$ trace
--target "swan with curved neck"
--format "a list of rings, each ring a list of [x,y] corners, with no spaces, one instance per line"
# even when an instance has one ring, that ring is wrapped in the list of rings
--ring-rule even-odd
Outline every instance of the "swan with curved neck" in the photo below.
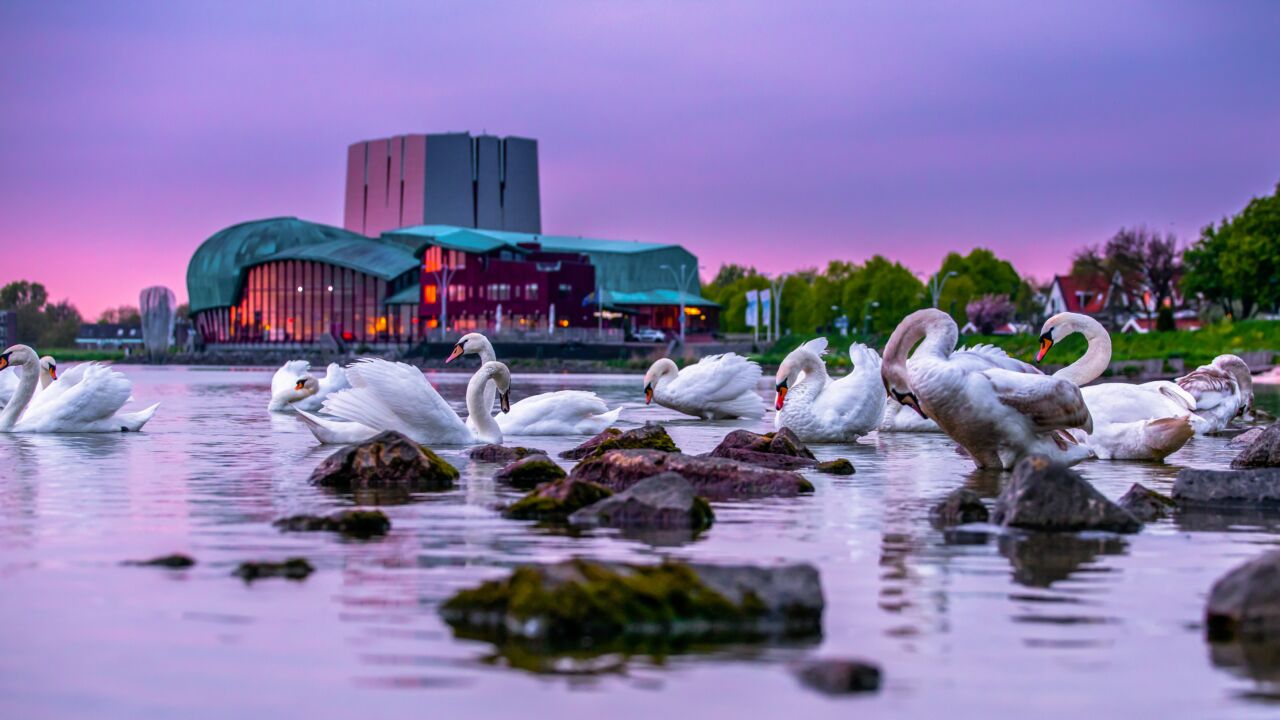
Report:
[[[821,356],[827,349],[827,338],[818,338],[802,345],[788,354],[780,365],[775,377],[776,404],[775,429],[789,428],[802,440],[808,442],[848,442],[875,429],[883,418],[886,397],[879,387],[880,359],[875,351],[859,343],[852,344],[848,350],[854,367],[848,375],[833,381],[830,377]]]
[[[1021,457],[1037,453],[1071,465],[1093,454],[1064,431],[1073,428],[1093,429],[1091,418],[1078,388],[1065,380],[1045,376],[1029,365],[1011,361],[999,362],[980,353],[954,353],[958,339],[958,328],[948,314],[931,308],[912,313],[898,325],[886,346],[881,374],[885,388],[899,402],[936,421],[943,431],[963,447],[979,467],[1011,469]],[[911,354],[912,347],[919,341],[919,347]]]
[[[122,374],[93,363],[77,366],[78,382],[58,394],[49,389],[33,402],[41,374],[41,360],[33,349],[24,345],[15,345],[0,354],[0,372],[11,366],[22,366],[22,377],[10,400],[0,412],[0,432],[36,432],[45,433],[138,431],[154,416],[158,403],[138,412],[122,413],[118,412],[130,399],[132,385]],[[57,373],[55,364],[50,375]]]
[[[1080,332],[1087,340],[1087,351],[1081,358],[1053,374],[1068,380],[1079,386],[1083,386],[1102,376],[1108,367],[1112,354],[1112,341],[1106,329],[1095,318],[1075,313],[1060,313],[1045,321],[1039,340],[1040,344],[1035,361],[1040,364],[1055,343],[1074,333]]]

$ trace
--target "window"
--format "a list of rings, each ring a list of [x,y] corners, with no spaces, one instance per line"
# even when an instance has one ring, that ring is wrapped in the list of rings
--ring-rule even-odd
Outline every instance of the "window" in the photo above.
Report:
[[[572,286],[569,284],[561,283],[558,287],[560,294],[568,294],[572,292]]]
[[[525,286],[525,298],[529,300],[538,300],[538,283],[530,283]]]
[[[492,283],[487,286],[487,299],[493,301],[511,300],[511,285],[504,283]]]

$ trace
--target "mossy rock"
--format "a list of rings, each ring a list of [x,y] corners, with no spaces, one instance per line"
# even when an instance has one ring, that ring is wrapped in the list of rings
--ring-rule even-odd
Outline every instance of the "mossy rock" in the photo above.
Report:
[[[534,448],[517,447],[507,447],[496,444],[487,444],[470,449],[467,457],[478,462],[484,462],[507,465],[530,455],[547,455],[546,451]]]
[[[504,515],[510,519],[533,520],[548,522],[564,522],[572,513],[610,496],[612,491],[597,484],[569,478],[562,478],[539,486],[505,510]]]
[[[566,477],[567,472],[546,455],[531,455],[510,464],[498,471],[494,476],[495,480],[506,483],[518,489],[530,490],[544,483],[553,481]]]
[[[817,472],[836,475],[852,475],[856,473],[856,469],[850,460],[843,458],[839,458],[818,463],[814,468]]]
[[[384,535],[391,529],[391,521],[379,510],[347,510],[329,516],[299,515],[276,520],[272,525],[284,531],[305,532],[313,531],[336,532],[349,537],[362,538]]]
[[[680,474],[692,484],[697,495],[715,501],[764,497],[785,497],[814,492],[813,484],[795,472],[764,467],[726,458],[695,456],[641,449],[610,451],[602,455],[585,459],[573,468],[570,477],[594,482],[615,491],[625,490],[643,479],[669,471]]]
[[[706,500],[695,495],[692,485],[680,474],[667,472],[647,478],[624,491],[595,503],[573,514],[569,519],[574,525],[601,526],[628,529],[679,529],[696,532],[710,527],[714,520],[714,513]]]
[[[241,563],[232,574],[243,579],[247,583],[259,579],[277,577],[298,581],[303,580],[314,571],[314,567],[304,558],[290,558],[282,562],[254,561]]]
[[[344,448],[325,459],[313,472],[310,479],[313,484],[345,492],[372,489],[394,489],[411,491],[451,490],[460,474],[458,470],[440,458],[430,449],[415,443],[399,432],[386,431],[365,442]]]
[[[663,426],[653,423],[647,423],[643,427],[622,431],[616,428],[609,428],[573,449],[560,453],[560,458],[571,459],[580,459],[599,456],[611,450],[622,449],[648,449],[674,453],[680,453],[679,449]]]

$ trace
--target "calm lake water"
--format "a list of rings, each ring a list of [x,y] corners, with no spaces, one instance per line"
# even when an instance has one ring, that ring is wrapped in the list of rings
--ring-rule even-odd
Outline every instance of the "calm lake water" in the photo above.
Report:
[[[1278,519],[1191,515],[1155,523],[1136,536],[1075,538],[1048,543],[985,534],[945,535],[927,522],[930,505],[961,484],[994,497],[1001,478],[978,475],[942,435],[874,435],[855,445],[813,447],[821,458],[849,456],[859,471],[852,477],[813,476],[818,491],[810,497],[716,504],[717,522],[701,539],[659,546],[604,531],[573,537],[502,518],[493,507],[517,497],[457,450],[440,453],[463,471],[458,489],[383,508],[394,524],[387,538],[353,542],[325,533],[281,534],[269,524],[282,515],[336,511],[351,501],[307,485],[308,473],[333,449],[319,446],[298,421],[265,412],[271,371],[127,367],[139,403],[164,402],[142,434],[90,436],[0,435],[0,718],[297,717],[383,716],[564,718],[566,712],[651,720],[677,710],[719,717],[950,717],[995,714],[1011,717],[1275,717],[1279,695],[1204,642],[1200,623],[1207,589],[1228,569],[1278,543]],[[456,640],[437,615],[438,605],[454,591],[502,575],[515,564],[554,561],[575,556],[651,563],[666,556],[709,562],[809,562],[819,568],[827,604],[821,641],[799,646],[739,646],[662,658],[622,658],[596,673],[539,674],[510,667],[486,643]],[[696,422],[642,404],[638,376],[516,376],[512,398],[553,389],[589,386],[613,404],[628,403],[624,421],[661,420],[685,452],[707,452],[732,428],[766,429],[764,421]],[[1179,466],[1225,467],[1233,454],[1223,439],[1199,438],[1162,465],[1089,461],[1078,469],[1112,499],[1136,481],[1168,493]],[[865,657],[884,668],[881,692],[848,699],[830,699],[800,687],[789,668],[802,658]],[[229,575],[239,561],[305,556],[318,568],[306,581],[265,580],[248,585]],[[188,572],[124,566],[120,562],[185,551],[200,563]],[[461,408],[466,376],[435,374],[445,396]],[[583,438],[510,438],[556,453]],[[1262,387],[1259,405],[1276,412],[1280,396]]]

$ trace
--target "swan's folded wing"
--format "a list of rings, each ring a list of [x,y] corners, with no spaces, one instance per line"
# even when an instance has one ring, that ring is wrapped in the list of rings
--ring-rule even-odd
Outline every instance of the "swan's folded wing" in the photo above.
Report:
[[[1165,380],[1142,383],[1136,387],[1153,390],[1158,392],[1181,408],[1187,411],[1195,411],[1198,406],[1196,398],[1181,387],[1177,383]]]
[[[417,438],[433,438],[456,435],[465,425],[449,405],[430,384],[420,370],[409,365],[378,359],[363,359],[348,368],[347,376],[353,387],[333,394],[324,401],[323,409],[330,414],[380,430],[395,430]]]
[[[114,415],[129,399],[132,389],[131,382],[122,374],[102,365],[92,364],[85,370],[81,382],[65,387],[57,396],[47,397],[29,407],[23,418],[23,423],[53,429],[72,429],[76,426],[104,419]]]
[[[309,374],[310,370],[310,362],[303,360],[293,360],[286,363],[272,375],[271,391],[273,397],[285,391],[292,389],[299,378]]]
[[[548,432],[559,429],[565,434],[572,434],[579,423],[585,419],[609,412],[608,405],[593,392],[572,390],[545,393],[523,399],[511,405],[508,413],[497,415],[496,419],[504,433],[518,434],[536,427]]]
[[[749,393],[754,393],[761,374],[760,366],[746,358],[733,353],[703,357],[699,362],[683,369],[666,387],[666,391],[675,396],[695,398],[708,402],[727,402]]]
[[[1176,384],[1196,399],[1196,409],[1201,410],[1212,408],[1238,395],[1238,385],[1230,374],[1211,366],[1202,366],[1189,374],[1176,380]]]
[[[1030,419],[1038,431],[1043,432],[1060,429],[1081,428],[1088,432],[1092,432],[1092,420],[1079,388],[1069,381],[1044,375],[1033,375],[993,367],[982,374],[988,379],[998,400]]]
[[[330,363],[326,369],[326,375],[319,382],[318,394],[323,396],[344,389],[351,387],[344,369],[338,363]]]
[[[66,391],[82,382],[89,369],[95,367],[102,368],[101,364],[96,362],[85,362],[77,365],[59,374],[58,379],[54,381],[46,388],[41,389],[33,398],[27,412],[31,412],[36,409],[54,401]]]
[[[987,344],[980,344],[972,346],[961,347],[951,355],[951,361],[960,363],[967,369],[980,372],[982,367],[995,367],[1024,374],[1043,375],[1043,371],[1035,366],[1010,356],[1003,349]]]

